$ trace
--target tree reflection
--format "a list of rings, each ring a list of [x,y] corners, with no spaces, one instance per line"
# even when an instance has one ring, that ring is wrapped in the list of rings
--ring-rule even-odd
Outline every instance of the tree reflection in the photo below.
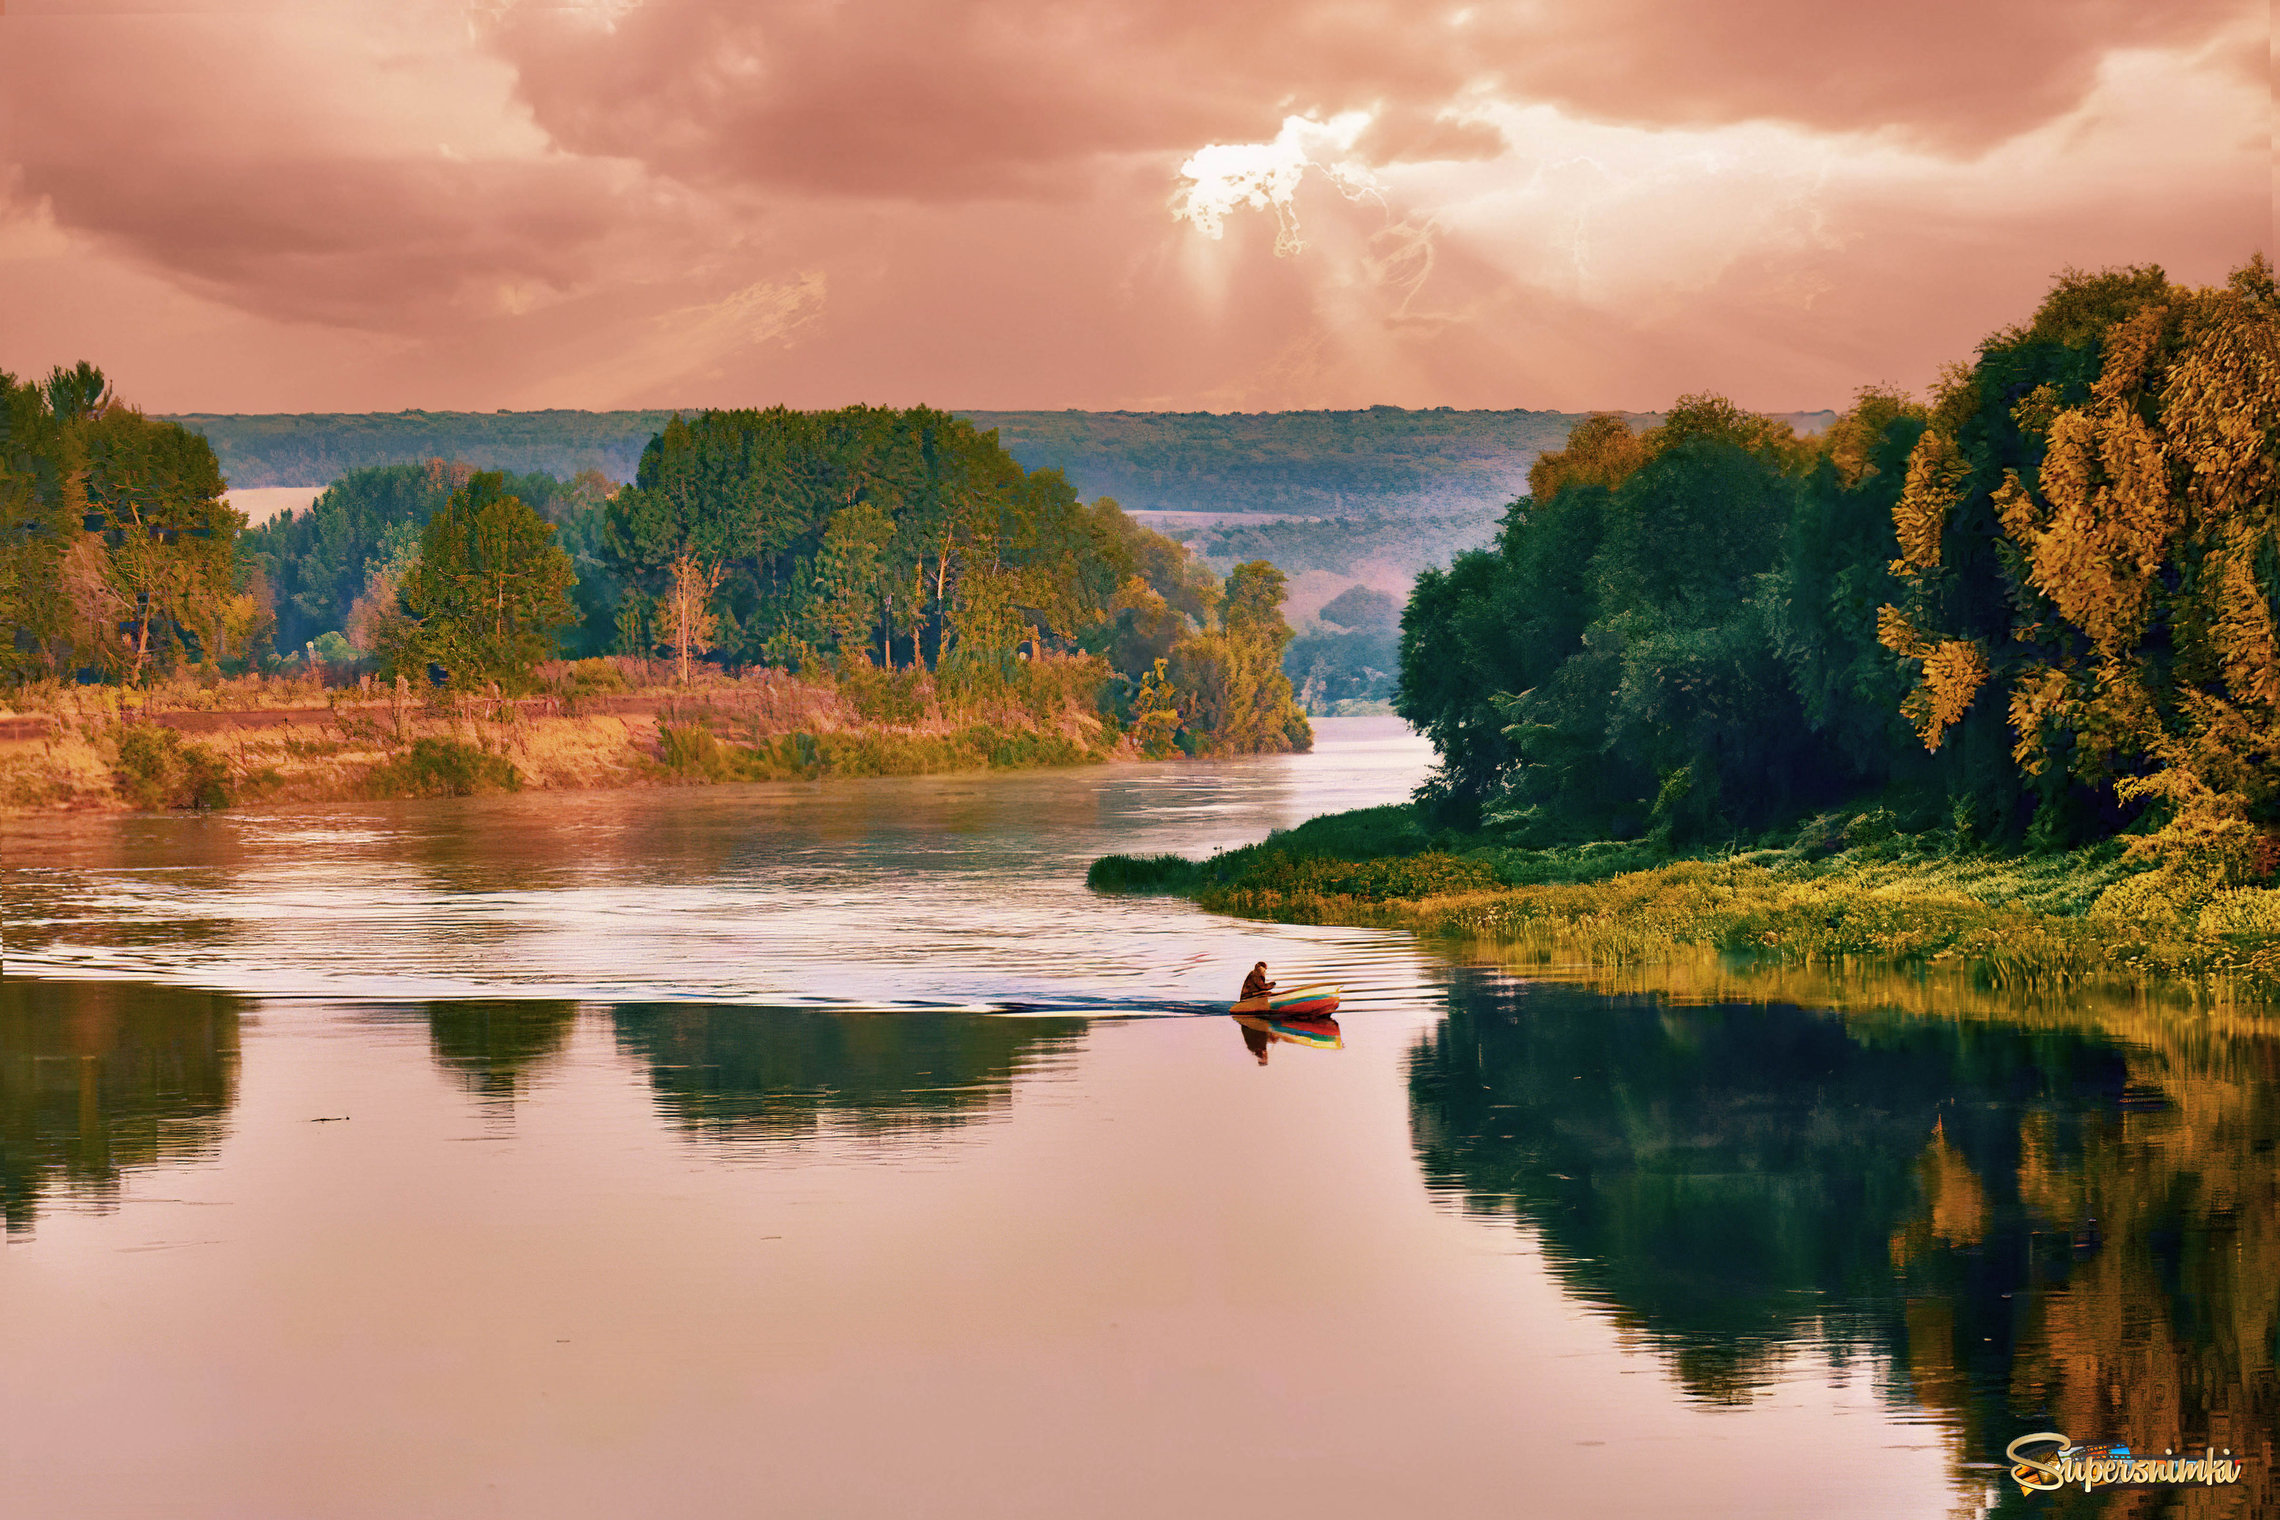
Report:
[[[224,1133],[223,1119],[237,1097],[240,1005],[226,995],[115,983],[0,979],[0,1210],[10,1234],[29,1230],[44,1199],[58,1186],[103,1208],[114,1205],[123,1176],[132,1169],[208,1157]]]
[[[1744,1401],[1804,1347],[1837,1364],[1869,1356],[1894,1396],[1939,1414],[1963,1462],[1998,1463],[2011,1437],[2044,1429],[2156,1451],[2210,1442],[2252,1457],[2242,1492],[2138,1494],[2133,1513],[2274,1513],[2272,1433],[2280,1421],[2273,1351],[2280,1328],[2280,1116],[2272,1039],[2208,1034],[2176,1019],[2163,1046],[2121,1042],[2084,1019],[2077,1029],[1737,1004],[1692,1006],[1546,984],[1477,983],[1456,992],[1446,1023],[1411,1054],[1412,1116],[1427,1182],[1475,1212],[1511,1212],[1529,1223],[1565,1287],[1668,1356],[1685,1388],[1706,1400]],[[2034,1500],[2039,1513],[2118,1501],[2078,1493]]]
[[[954,1128],[1005,1109],[1015,1077],[1072,1050],[1086,1028],[1084,1021],[934,1013],[860,1015],[841,1012],[671,1004],[621,1006],[612,1013],[619,1047],[646,1063],[659,1108],[672,1122],[714,1139],[791,1142],[830,1133],[885,1136]]]
[[[483,1000],[434,1003],[427,1010],[431,1047],[437,1063],[461,1076],[470,1092],[488,1101],[510,1103],[526,1091],[535,1069],[558,1055],[566,1046],[579,1009],[575,1002]]]

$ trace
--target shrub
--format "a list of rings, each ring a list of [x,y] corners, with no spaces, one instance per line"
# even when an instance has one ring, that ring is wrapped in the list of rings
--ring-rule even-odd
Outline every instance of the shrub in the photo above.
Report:
[[[1198,884],[1204,870],[1200,864],[1171,853],[1149,856],[1112,855],[1096,859],[1087,872],[1087,886],[1097,891],[1140,893],[1156,892],[1181,893]]]
[[[479,795],[520,790],[522,778],[510,760],[465,742],[437,738],[416,739],[408,752],[376,768],[367,778],[366,793],[374,799]]]
[[[606,658],[590,658],[577,661],[568,667],[565,684],[571,695],[579,695],[623,692],[631,689],[626,674],[617,662]]]
[[[116,736],[118,756],[114,771],[118,791],[137,809],[154,810],[173,808],[217,809],[231,805],[227,765],[211,748],[184,740],[177,731],[156,724],[140,723],[123,726]]]
[[[862,660],[844,661],[836,679],[837,689],[857,715],[868,723],[910,725],[925,719],[933,697],[933,684],[923,669],[900,669],[890,672]]]

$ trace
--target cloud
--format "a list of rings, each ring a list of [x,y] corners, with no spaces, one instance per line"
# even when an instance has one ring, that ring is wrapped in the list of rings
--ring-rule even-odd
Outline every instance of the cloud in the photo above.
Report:
[[[659,269],[685,270],[739,235],[713,207],[629,161],[560,153],[511,101],[511,70],[473,45],[460,12],[420,0],[390,12],[358,7],[286,13],[177,6],[161,14],[8,14],[0,54],[0,162],[12,215],[45,217],[114,255],[163,271],[190,291],[272,317],[397,333],[429,331],[498,311],[526,311],[606,279],[646,279]]]
[[[2056,267],[2158,259],[2185,278],[2211,279],[2272,237],[2267,11],[2235,0],[2026,0],[1874,10],[1781,0],[1706,6],[1695,0],[1342,0],[1213,0],[609,0],[583,5],[495,0],[7,0],[0,40],[0,365],[20,371],[87,355],[159,408],[931,400],[948,405],[1650,405],[1708,386],[1769,407],[1839,401],[1865,379],[1913,383],[2031,305]]]
[[[1173,197],[1173,218],[1191,222],[1201,234],[1216,240],[1222,237],[1227,214],[1239,207],[1272,211],[1277,223],[1276,254],[1287,255],[1303,250],[1294,200],[1300,183],[1311,169],[1352,200],[1369,196],[1378,185],[1368,166],[1350,155],[1371,118],[1368,112],[1348,112],[1324,122],[1301,116],[1286,117],[1275,139],[1263,143],[1206,145],[1191,155],[1178,170],[1184,185]]]
[[[1658,127],[1778,122],[1818,131],[1885,132],[1914,147],[1965,157],[2074,109],[2116,49],[2192,48],[2265,13],[2249,0],[1926,0],[1911,6],[1831,6],[1824,0],[1765,0],[1711,5],[1695,0],[1351,0],[1335,7],[1285,0],[873,0],[858,19],[830,0],[655,0],[613,12],[502,0],[487,45],[514,66],[520,98],[556,141],[576,151],[634,158],[683,179],[829,194],[910,199],[1073,195],[1086,162],[1102,155],[1183,151],[1198,142],[1253,142],[1260,127],[1293,114],[1323,121],[1367,110],[1385,135],[1370,155],[1479,157],[1496,149],[1468,107],[1482,102],[1545,103],[1600,122]]]

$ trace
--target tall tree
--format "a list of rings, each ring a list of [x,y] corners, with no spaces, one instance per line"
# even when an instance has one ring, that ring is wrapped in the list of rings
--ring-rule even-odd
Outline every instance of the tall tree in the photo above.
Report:
[[[392,673],[413,665],[440,666],[452,686],[471,689],[493,681],[510,690],[528,687],[534,666],[553,652],[553,633],[576,616],[568,594],[575,576],[567,556],[554,544],[554,529],[518,498],[507,493],[500,472],[474,474],[429,521],[423,535],[420,560],[407,577],[403,594],[411,619],[398,643],[388,653]]]
[[[2270,265],[2259,256],[2219,289],[2172,287],[2154,269],[2067,278],[2032,326],[1992,343],[1976,368],[1951,377],[1937,419],[1915,447],[1896,516],[1904,596],[1884,610],[1884,637],[1919,673],[1907,704],[1926,746],[1937,749],[1971,720],[2009,728],[2010,757],[2048,815],[2072,799],[2160,800],[2187,835],[2220,850],[2222,871],[2244,869],[2256,829],[2280,824],[2280,322]]]
[[[688,685],[690,654],[710,651],[718,632],[719,620],[709,609],[710,600],[721,579],[721,567],[700,563],[693,555],[684,555],[673,561],[667,590],[654,609],[660,644],[677,659],[680,685]]]

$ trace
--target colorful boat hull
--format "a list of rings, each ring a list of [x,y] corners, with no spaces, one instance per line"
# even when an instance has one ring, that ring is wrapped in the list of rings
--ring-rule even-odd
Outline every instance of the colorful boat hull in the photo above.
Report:
[[[1231,1011],[1237,1014],[1252,1014],[1278,1019],[1299,1019],[1323,1017],[1335,1012],[1339,1005],[1342,988],[1338,985],[1316,984],[1286,989],[1279,989],[1261,997],[1242,1000],[1232,1005]]]

